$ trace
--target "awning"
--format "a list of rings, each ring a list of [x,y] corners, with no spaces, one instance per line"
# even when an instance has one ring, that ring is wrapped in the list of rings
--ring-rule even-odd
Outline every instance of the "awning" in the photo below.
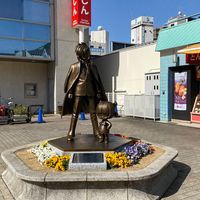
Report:
[[[177,53],[182,54],[199,54],[200,52],[200,43],[196,44],[190,45],[182,49],[177,51]]]

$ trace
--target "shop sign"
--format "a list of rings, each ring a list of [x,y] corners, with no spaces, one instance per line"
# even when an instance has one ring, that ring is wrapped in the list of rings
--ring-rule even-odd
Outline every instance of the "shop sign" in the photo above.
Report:
[[[176,72],[174,75],[174,110],[185,111],[187,110],[187,72],[180,72],[182,73]]]
[[[87,27],[91,26],[91,0],[72,0],[72,27],[74,28],[83,27]]]
[[[186,54],[186,63],[193,64],[200,64],[200,53],[196,53],[198,54]]]

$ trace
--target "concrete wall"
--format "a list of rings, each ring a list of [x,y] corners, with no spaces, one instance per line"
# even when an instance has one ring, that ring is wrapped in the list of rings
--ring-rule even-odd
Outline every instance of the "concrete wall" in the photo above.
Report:
[[[64,82],[69,68],[72,63],[77,62],[77,59],[75,53],[75,48],[79,41],[79,32],[77,29],[73,29],[71,26],[71,0],[56,0],[54,1],[55,5],[54,9],[55,21],[55,75],[54,96],[54,112],[56,112],[57,108],[58,105],[62,105],[64,97]],[[85,42],[89,41],[89,39],[88,28],[85,32]]]
[[[125,92],[129,94],[143,94],[145,87],[145,73],[152,72],[160,72],[160,53],[155,52],[155,44],[151,44],[135,48],[130,47],[95,59],[95,63],[97,64],[105,89],[108,92],[112,92],[113,87],[117,92]],[[114,87],[113,85],[114,82]]]
[[[42,104],[45,106],[45,110],[47,110],[47,106],[48,84],[48,79],[47,70],[48,64],[44,63],[19,62],[13,61],[0,61],[0,96],[7,98],[8,97],[13,97],[15,103],[20,104],[30,105],[31,104]],[[24,84],[26,83],[36,83],[37,85],[37,96],[35,97],[25,97],[24,94]]]

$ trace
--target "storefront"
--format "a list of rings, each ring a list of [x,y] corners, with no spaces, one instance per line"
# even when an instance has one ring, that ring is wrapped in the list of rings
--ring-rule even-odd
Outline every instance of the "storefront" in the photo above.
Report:
[[[194,104],[197,103],[197,95],[200,94],[200,47],[200,38],[199,34],[200,28],[200,20],[196,20],[173,27],[161,30],[158,40],[156,50],[161,52],[161,61],[160,66],[161,70],[160,75],[160,85],[161,89],[160,104],[160,116],[162,121],[169,121],[173,119],[192,121],[196,122],[200,113],[200,106],[195,108]],[[193,116],[193,112],[195,115],[194,120],[192,120]]]

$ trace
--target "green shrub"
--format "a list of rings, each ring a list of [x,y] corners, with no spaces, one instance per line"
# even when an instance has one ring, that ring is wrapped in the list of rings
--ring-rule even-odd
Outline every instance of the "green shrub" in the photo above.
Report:
[[[17,115],[27,114],[28,112],[28,106],[24,106],[24,105],[19,104],[15,106],[13,110],[14,114]]]

